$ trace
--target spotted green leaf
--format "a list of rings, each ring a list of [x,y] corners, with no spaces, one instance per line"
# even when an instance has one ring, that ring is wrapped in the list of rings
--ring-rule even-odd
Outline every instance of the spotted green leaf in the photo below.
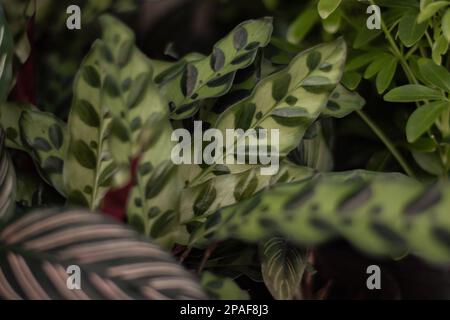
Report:
[[[334,42],[320,45],[298,54],[286,68],[261,80],[253,91],[252,95],[229,108],[218,119],[215,127],[222,131],[225,137],[226,129],[232,128],[245,130],[252,129],[274,129],[279,130],[280,141],[277,149],[280,157],[284,157],[296,147],[310,125],[315,121],[325,108],[329,98],[339,82],[343,72],[346,55],[346,43],[340,39]],[[190,181],[191,185],[201,183],[212,177],[211,173],[217,170],[217,166],[212,166]],[[242,171],[242,165],[227,165],[228,172]],[[220,154],[215,156],[224,158],[231,155]],[[227,147],[240,141],[231,141]]]
[[[306,265],[306,254],[295,246],[290,243],[285,239],[281,237],[272,237],[263,243],[260,249],[260,253],[262,273],[266,286],[274,298],[278,300],[291,300],[295,298],[299,298],[300,284]]]
[[[201,279],[201,284],[206,293],[213,299],[218,300],[249,300],[249,296],[247,292],[239,288],[239,287],[232,279],[221,277],[215,275],[210,272],[203,272]]]
[[[66,195],[63,179],[63,172],[65,157],[67,152],[68,140],[67,126],[64,122],[58,119],[50,113],[46,113],[34,110],[24,110],[21,115],[19,123],[21,137],[39,168],[39,170],[44,179],[60,193]]]
[[[323,115],[332,117],[337,118],[342,118],[348,115],[353,112],[361,109],[365,104],[365,100],[357,92],[353,92],[348,90],[342,85],[338,85],[331,95],[329,100],[324,111],[323,110]]]
[[[273,176],[266,175],[266,176],[260,174],[259,168],[253,168],[240,173],[234,174],[219,175],[208,181],[200,185],[193,187],[184,189],[182,194],[180,206],[181,223],[188,223],[192,221],[197,221],[201,218],[204,218],[213,213],[220,208],[235,204],[251,197],[258,192],[262,190],[278,183],[286,183],[310,178],[313,173],[311,169],[298,166],[288,161],[285,161],[280,164],[279,172]]]
[[[100,60],[112,58],[105,49],[104,43],[99,39],[93,45],[90,51],[83,61],[74,82],[74,96],[68,121],[69,141],[67,154],[63,172],[65,188],[69,202],[94,209],[98,207],[105,193],[112,184],[114,175],[118,172],[118,167],[111,154],[108,142],[108,136],[111,129],[112,115],[107,105],[103,103],[104,94],[101,88],[107,90],[108,85],[107,78],[100,64]]]
[[[315,7],[311,7],[300,11],[299,15],[295,19],[291,24],[287,32],[287,40],[292,43],[300,43],[304,38],[312,29],[316,23],[320,20],[317,9]]]
[[[108,106],[112,116],[112,120],[109,139],[111,153],[118,164],[127,165],[131,159],[138,154],[143,145],[146,123],[152,112],[152,108],[148,107],[154,102],[151,88],[152,84],[152,66],[150,61],[135,45],[135,37],[133,31],[114,17],[104,14],[100,19],[103,31],[102,42],[103,59],[99,60],[105,75],[104,83],[101,89],[102,103]]]
[[[0,121],[1,127],[5,130],[6,136],[5,144],[9,148],[25,151],[27,151],[27,149],[23,142],[21,138],[20,133],[19,121],[23,112],[26,110],[31,110],[35,108],[33,106],[26,103],[6,102],[1,106],[0,117]]]
[[[256,56],[258,48],[266,46],[269,42],[272,31],[272,18],[264,18],[257,20],[251,20],[244,22],[239,25],[228,35],[214,46],[212,54],[202,59],[185,64],[172,80],[166,83],[162,87],[162,91],[169,103],[168,105],[171,111],[171,117],[174,119],[182,119],[190,117],[198,111],[198,106],[197,102],[202,99],[222,96],[229,90],[235,76],[237,70],[247,67],[252,63]]]
[[[160,244],[170,247],[173,243],[174,239],[178,237],[180,232],[184,233],[179,228],[179,213],[178,209],[181,190],[183,186],[178,174],[179,169],[171,160],[171,154],[174,144],[171,140],[172,130],[166,107],[166,100],[160,95],[156,85],[150,85],[147,90],[147,95],[151,98],[152,114],[148,121],[148,125],[151,130],[147,130],[146,141],[147,146],[139,157],[137,168],[136,185],[132,188],[127,207],[128,220],[139,231],[157,240]]]
[[[270,235],[281,235],[287,237],[297,244],[310,246],[318,245],[339,237],[343,237],[358,249],[370,254],[395,256],[402,252],[408,251],[420,256],[431,262],[448,263],[450,259],[450,219],[448,215],[448,207],[450,203],[450,186],[446,183],[437,183],[433,185],[425,185],[399,174],[384,174],[361,171],[319,174],[311,180],[277,186],[237,205],[223,209],[210,216],[207,222],[210,230],[204,234],[212,240],[231,237],[252,242],[260,240]]]
[[[206,58],[206,56],[202,54],[196,52],[192,52],[184,56],[176,62],[170,62],[158,60],[151,60],[152,66],[154,70],[153,77],[155,83],[159,86],[165,86],[180,74],[185,69],[187,64],[202,60]]]
[[[202,121],[214,125],[217,121],[218,117],[226,110],[233,105],[249,96],[263,75],[262,75],[264,59],[263,58],[263,53],[259,54],[251,65],[244,69],[237,71],[233,84],[226,95],[213,99],[209,99],[202,101],[199,116]]]

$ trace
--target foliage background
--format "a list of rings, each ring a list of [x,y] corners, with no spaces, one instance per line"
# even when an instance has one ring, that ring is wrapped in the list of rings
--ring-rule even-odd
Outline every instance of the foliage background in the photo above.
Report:
[[[112,13],[135,31],[137,47],[151,59],[174,62],[192,52],[208,54],[215,43],[242,21],[267,16],[274,17],[273,37],[264,54],[274,68],[282,67],[303,50],[343,36],[349,48],[343,82],[346,87],[357,92],[366,101],[363,112],[358,111],[340,119],[321,118],[316,131],[306,138],[290,156],[294,162],[322,171],[344,171],[356,169],[365,169],[377,172],[400,172],[417,178],[424,184],[438,180],[447,180],[450,163],[448,104],[448,76],[444,74],[442,94],[447,103],[446,109],[430,120],[420,115],[413,129],[408,129],[408,121],[416,108],[429,105],[422,96],[400,100],[391,90],[404,85],[420,83],[436,91],[436,82],[424,75],[418,63],[420,57],[448,71],[450,62],[448,51],[449,10],[447,1],[372,1],[381,6],[387,30],[370,31],[365,28],[366,10],[371,1],[314,1],[268,0],[237,1],[233,0],[97,1],[79,1],[83,14],[83,31],[70,31],[65,28],[65,9],[72,1],[41,0],[33,10],[27,1],[14,2],[3,0],[8,20],[17,22],[11,26],[15,42],[14,64],[17,82],[9,100],[33,103],[42,111],[51,112],[64,122],[68,120],[72,99],[72,84],[82,61],[101,32],[98,19],[102,13]],[[436,267],[413,255],[394,259],[378,258],[355,249],[342,239],[302,252],[300,260],[294,253],[290,263],[297,264],[295,275],[290,278],[291,283],[302,283],[294,297],[317,298],[449,298],[448,265]],[[255,245],[233,240],[227,240],[220,244],[187,252],[183,246],[172,247],[173,252],[191,270],[199,269],[232,278],[253,298],[269,298],[275,293],[261,273],[261,258],[264,244]],[[31,199],[33,206],[52,206],[64,203],[65,199],[40,178],[29,157],[20,151],[11,151],[16,168],[25,168],[18,171],[19,183],[36,186],[38,199]],[[102,210],[137,227],[124,213],[131,183],[124,188],[109,191],[101,206]],[[372,263],[383,266],[383,292],[368,291],[365,286],[365,268]],[[231,292],[243,294],[232,281],[216,297]],[[426,24],[425,28],[417,26],[420,11]],[[283,239],[273,242],[288,250]],[[211,281],[206,276],[203,280],[206,289]],[[301,249],[293,245],[293,251]],[[448,209],[444,202],[442,210]]]

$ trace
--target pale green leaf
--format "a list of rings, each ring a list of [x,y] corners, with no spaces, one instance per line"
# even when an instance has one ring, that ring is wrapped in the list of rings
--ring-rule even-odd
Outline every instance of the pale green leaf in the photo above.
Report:
[[[384,66],[378,74],[376,80],[376,85],[378,93],[381,94],[385,92],[391,84],[398,66],[398,62],[396,59],[392,59]]]
[[[442,56],[447,52],[449,47],[449,43],[443,35],[440,35],[433,44],[432,49],[432,58],[435,63],[439,65],[442,63]]]
[[[297,44],[301,42],[319,20],[319,16],[317,12],[316,8],[311,7],[301,11],[297,17],[290,25],[287,32],[287,40],[292,43]]]
[[[432,60],[428,59],[421,59],[418,63],[420,71],[422,75],[428,82],[437,87],[450,93],[450,72],[445,68],[439,65],[435,64]]]
[[[341,82],[344,86],[350,90],[354,90],[358,87],[361,82],[362,78],[362,76],[360,73],[356,72],[345,72],[341,81]]]
[[[421,169],[422,169],[426,172],[434,176],[440,176],[444,174],[444,168],[443,168],[441,160],[438,154],[434,153],[424,152],[412,152],[412,155],[415,161]]]
[[[44,179],[60,193],[66,195],[63,179],[63,170],[69,140],[68,136],[67,125],[50,113],[46,113],[34,110],[24,110],[21,115],[19,122],[21,137],[27,148],[38,166],[40,172]]]
[[[364,77],[365,79],[369,79],[373,77],[377,74],[388,64],[393,60],[395,60],[395,57],[390,54],[383,52],[377,54],[374,60],[369,64],[364,73]]]
[[[338,8],[342,1],[343,0],[320,0],[318,4],[318,12],[322,19],[326,19],[327,18]]]
[[[331,14],[327,17],[328,18],[322,20],[322,24],[325,31],[332,34],[336,33],[339,30],[341,23],[342,18],[342,14],[340,10],[336,10]]]
[[[412,114],[408,120],[406,128],[406,132],[407,138],[410,143],[414,142],[424,133],[430,128],[439,117],[445,109],[449,107],[447,102],[438,101],[432,103],[426,104],[418,108]]]
[[[417,43],[424,35],[428,25],[426,22],[418,23],[417,20],[418,12],[410,11],[405,14],[400,21],[399,28],[399,37],[402,42],[406,47],[410,47]]]
[[[346,72],[356,71],[357,70],[366,65],[367,65],[377,58],[379,52],[374,52],[370,51],[372,52],[362,53],[364,54],[359,54],[353,58],[348,59],[345,69]]]
[[[421,8],[420,14],[417,18],[417,23],[421,23],[429,19],[437,13],[440,9],[450,5],[450,1],[434,1],[436,2],[431,2]]]
[[[450,42],[450,7],[445,13],[443,16],[442,21],[442,30],[443,34],[448,42]]]
[[[442,94],[437,90],[421,85],[403,85],[405,86],[398,87],[393,89],[384,96],[384,100],[391,102],[413,102],[425,100],[439,100],[443,98]]]

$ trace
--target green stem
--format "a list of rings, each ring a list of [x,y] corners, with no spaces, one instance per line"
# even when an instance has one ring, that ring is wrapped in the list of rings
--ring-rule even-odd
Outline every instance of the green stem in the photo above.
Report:
[[[398,150],[394,144],[384,133],[372,119],[360,110],[356,112],[363,120],[372,130],[385,145],[392,154],[396,159],[405,172],[411,177],[415,177],[413,170],[409,166],[406,161]]]
[[[414,84],[418,84],[418,82],[416,78],[410,68],[403,54],[400,50],[396,44],[383,19],[381,19],[381,23],[382,29],[390,45],[392,50],[395,55],[399,60],[402,67],[410,83]],[[372,5],[375,5],[375,2],[373,0],[369,0]]]
[[[411,55],[416,51],[419,49],[419,45],[417,44],[411,48],[407,53],[405,56],[405,59],[408,60]]]

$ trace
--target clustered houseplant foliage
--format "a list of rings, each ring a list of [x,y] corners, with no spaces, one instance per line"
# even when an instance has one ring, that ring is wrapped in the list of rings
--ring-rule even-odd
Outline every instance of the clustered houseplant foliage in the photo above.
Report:
[[[37,86],[43,92],[38,103],[15,99],[11,91],[20,81],[20,74],[32,54],[28,30],[35,10],[34,1],[20,1],[21,10],[5,0],[0,9],[0,187],[0,297],[8,299],[81,299],[85,298],[186,299],[249,299],[262,284],[274,299],[327,298],[327,287],[314,291],[308,284],[319,273],[313,259],[319,247],[342,238],[363,254],[398,261],[410,255],[443,267],[450,261],[450,186],[447,179],[450,168],[450,2],[429,0],[351,1],[331,0],[307,1],[294,5],[274,0],[254,1],[268,16],[242,21],[214,44],[207,54],[192,52],[169,61],[150,58],[138,47],[135,32],[115,15],[102,13],[138,10],[117,0],[91,11],[91,23],[101,27],[83,60],[72,66],[59,67],[57,54],[45,62],[46,74],[54,78]],[[221,129],[279,129],[281,165],[276,176],[260,176],[261,164],[231,165],[175,165],[171,159],[173,131],[177,128],[192,130],[193,121],[202,121],[206,127]],[[356,156],[334,152],[335,141],[349,135],[368,137],[380,142],[376,150],[360,146],[365,163],[354,170],[337,170]],[[101,213],[108,192],[130,185],[125,211],[127,225],[111,220]],[[85,275],[81,292],[65,288],[66,267],[77,264]],[[377,4],[382,10],[380,29],[368,30],[366,7]],[[395,124],[387,126],[377,120],[387,118]],[[57,108],[58,104],[71,105],[65,112]],[[286,7],[299,16],[285,15]],[[62,81],[68,72],[71,83]]]

